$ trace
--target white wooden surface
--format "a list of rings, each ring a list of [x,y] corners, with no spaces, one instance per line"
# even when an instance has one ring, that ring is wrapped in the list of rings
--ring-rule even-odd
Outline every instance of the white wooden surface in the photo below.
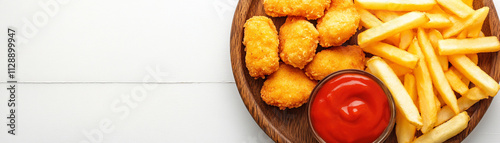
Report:
[[[18,52],[18,119],[17,136],[8,135],[5,117],[7,113],[7,90],[0,88],[0,130],[0,142],[162,142],[272,142],[253,120],[242,102],[234,82],[231,70],[229,52],[229,40],[232,18],[237,0],[199,0],[165,1],[157,0],[137,1],[125,0],[121,1],[75,0],[1,0],[0,5],[0,30],[12,26],[22,30],[29,23],[33,24],[32,32],[19,33],[25,40],[20,45]],[[500,142],[500,99],[495,98],[487,113],[465,142]],[[0,87],[6,86],[6,77],[0,76]],[[0,51],[0,60],[7,60],[5,50]],[[0,72],[6,72],[5,63],[0,62]],[[6,40],[0,40],[0,47],[6,48]],[[44,8],[47,3],[56,5],[50,5],[47,12]],[[7,39],[5,34],[0,34],[0,39]],[[99,128],[100,124],[106,124],[106,128]]]

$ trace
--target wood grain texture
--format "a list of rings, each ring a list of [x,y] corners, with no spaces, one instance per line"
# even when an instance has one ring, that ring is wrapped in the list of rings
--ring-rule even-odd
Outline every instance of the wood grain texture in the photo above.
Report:
[[[260,79],[255,79],[249,75],[245,65],[245,56],[244,45],[242,44],[243,36],[243,26],[246,20],[253,16],[266,15],[263,8],[262,0],[240,0],[236,9],[233,20],[231,31],[230,48],[231,62],[234,78],[241,97],[249,112],[260,127],[276,142],[317,142],[309,128],[307,120],[307,110],[306,112],[307,103],[300,107],[294,109],[280,110],[276,107],[268,105],[261,100],[260,94],[260,90],[263,84],[264,80]],[[467,111],[471,117],[468,127],[458,135],[448,140],[447,142],[459,142],[465,139],[470,132],[474,129],[481,119],[491,103],[491,98],[478,102]],[[485,35],[492,35],[500,37],[499,21],[498,16],[494,7],[492,0],[478,0],[474,2],[474,9],[486,6],[490,7],[490,11],[482,29]],[[479,66],[493,77],[496,81],[500,81],[500,55],[498,51],[494,53],[489,53],[479,54]],[[285,22],[285,17],[272,18],[277,30]],[[394,131],[386,142],[396,142]],[[356,40],[349,40],[347,43],[354,44]],[[318,50],[323,49],[319,46]]]

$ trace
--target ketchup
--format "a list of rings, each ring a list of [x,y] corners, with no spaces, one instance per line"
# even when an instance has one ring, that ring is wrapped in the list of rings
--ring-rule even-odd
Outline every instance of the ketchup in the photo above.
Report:
[[[341,74],[327,81],[319,90],[315,96],[311,104],[310,119],[316,133],[325,141],[329,143],[342,142],[363,142],[370,143],[376,140],[383,132],[389,123],[391,114],[388,100],[382,88],[372,79],[367,76],[359,74],[345,73],[347,74]]]

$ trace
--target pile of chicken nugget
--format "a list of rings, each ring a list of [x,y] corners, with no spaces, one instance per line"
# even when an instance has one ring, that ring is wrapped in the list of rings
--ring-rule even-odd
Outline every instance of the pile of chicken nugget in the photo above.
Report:
[[[283,110],[287,108],[294,108],[299,107],[308,101],[311,92],[319,80],[336,71],[344,69],[358,69],[363,70],[365,66],[365,54],[358,45],[341,46],[356,33],[360,21],[360,17],[352,0],[312,0],[308,3],[304,3],[300,0],[290,0],[286,1],[274,0],[263,0],[264,8],[267,15],[273,17],[282,17],[286,16],[286,22],[279,28],[279,32],[271,19],[266,16],[254,16],[246,21],[245,25],[243,45],[244,43],[246,53],[245,62],[250,75],[255,78],[261,78],[266,79],[261,90],[261,98],[269,105],[276,106]],[[318,44],[325,49],[318,52]],[[317,21],[316,26],[310,21]]]

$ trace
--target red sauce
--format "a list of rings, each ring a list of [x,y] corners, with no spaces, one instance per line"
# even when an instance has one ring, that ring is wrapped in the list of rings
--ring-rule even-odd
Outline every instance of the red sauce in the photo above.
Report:
[[[363,142],[370,143],[377,139],[385,129],[389,123],[391,114],[388,100],[382,88],[372,79],[364,75],[350,74],[342,74],[335,77],[326,82],[318,91],[312,103],[310,114],[311,122],[317,134],[325,141],[329,143],[342,142]]]

